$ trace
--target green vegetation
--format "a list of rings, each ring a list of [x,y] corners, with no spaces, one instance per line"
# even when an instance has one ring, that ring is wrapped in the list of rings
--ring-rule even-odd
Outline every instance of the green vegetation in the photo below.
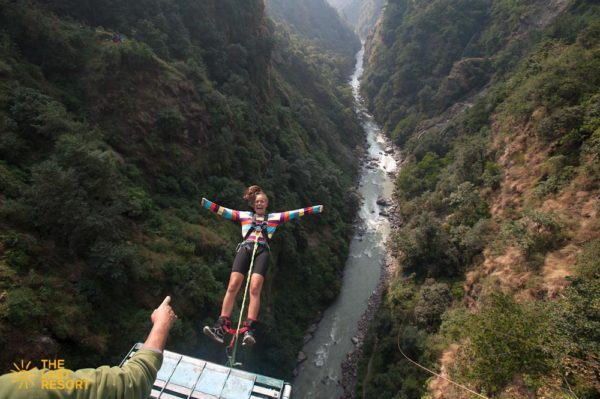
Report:
[[[231,208],[248,209],[241,197],[245,186],[258,183],[270,194],[272,210],[293,209],[317,203],[325,205],[325,214],[283,226],[273,242],[273,255],[263,302],[261,347],[245,362],[257,372],[288,378],[307,323],[336,296],[358,199],[352,192],[357,170],[356,146],[361,143],[361,132],[352,109],[352,98],[340,65],[352,64],[352,57],[323,55],[299,36],[265,18],[262,0],[106,2],[15,2],[0,0],[0,301],[0,362],[6,370],[17,358],[42,358],[58,352],[72,368],[119,361],[133,343],[145,339],[150,312],[165,295],[171,295],[179,318],[168,344],[175,350],[219,361],[225,355],[201,336],[201,326],[218,315],[240,228],[199,208],[202,195]]]
[[[307,0],[300,2],[289,0],[266,0],[267,11],[275,19],[286,25],[299,36],[304,38],[319,49],[319,53],[326,54],[335,61],[336,67],[340,69],[342,79],[349,76],[354,66],[354,57],[360,48],[360,42],[357,36],[338,18],[335,10],[324,0]]]
[[[479,313],[466,315],[455,312],[447,314],[441,329],[443,335],[452,340],[462,339],[464,343],[459,353],[457,363],[451,373],[453,377],[476,386],[482,386],[489,394],[495,394],[514,378],[514,374],[522,374],[529,389],[536,390],[545,385],[547,389],[560,390],[563,382],[579,397],[590,398],[597,397],[597,380],[595,376],[597,354],[600,348],[598,303],[600,299],[600,280],[597,275],[600,268],[600,258],[596,257],[600,240],[595,240],[585,247],[578,261],[579,267],[592,273],[584,277],[572,279],[571,284],[564,292],[562,298],[554,301],[517,303],[506,295],[492,294]],[[552,380],[553,376],[558,377],[558,387]]]
[[[515,374],[521,373],[536,381],[550,369],[550,356],[545,350],[549,338],[549,326],[547,322],[547,318],[534,307],[516,304],[513,300],[506,296],[496,294],[491,297],[489,302],[483,310],[470,318],[467,324],[463,326],[465,335],[469,341],[463,348],[458,361],[461,366],[453,370],[452,376],[460,376],[469,381],[475,381],[487,392],[494,394],[510,382]]]
[[[562,231],[563,225],[559,222],[550,214],[544,214],[540,212],[526,211],[517,219],[508,221],[501,231],[501,235],[502,239],[505,243],[515,245],[522,250],[527,260],[531,262],[536,266],[543,265],[544,255],[551,250],[556,249],[564,238]]]
[[[401,276],[394,279],[367,339],[358,379],[357,394],[362,397],[401,398],[425,396],[428,377],[406,364],[390,335],[399,336],[402,349],[416,361],[435,370],[444,350],[449,350],[449,377],[490,397],[509,398],[536,395],[555,397],[597,398],[598,386],[598,259],[597,221],[593,215],[584,239],[588,241],[566,286],[558,295],[543,267],[550,252],[582,246],[571,237],[578,228],[555,203],[583,194],[598,198],[598,92],[600,72],[598,30],[600,7],[592,2],[574,2],[558,15],[549,15],[541,2],[492,0],[454,1],[389,1],[374,41],[363,89],[377,120],[404,151],[406,159],[395,183],[402,226],[392,240],[392,249],[401,261]],[[517,176],[507,176],[504,167],[530,167],[533,148],[545,150],[538,170],[520,172],[532,180],[523,193]],[[530,277],[525,288],[503,278],[504,266]],[[494,269],[494,259],[510,247],[523,265],[512,264],[510,258]],[[511,156],[501,152],[513,145]],[[516,397],[507,388],[520,390]],[[597,210],[597,199],[589,205]]]
[[[359,367],[357,383],[357,393],[359,397],[393,397],[408,398],[417,397],[421,395],[423,385],[429,376],[423,371],[415,367],[401,356],[397,348],[398,341],[405,353],[413,359],[425,364],[430,364],[435,360],[428,357],[427,348],[427,334],[410,323],[415,320],[415,307],[418,301],[417,287],[408,280],[394,282],[387,295],[387,299],[381,306],[366,338],[364,345],[363,359]],[[380,332],[375,335],[374,331]]]

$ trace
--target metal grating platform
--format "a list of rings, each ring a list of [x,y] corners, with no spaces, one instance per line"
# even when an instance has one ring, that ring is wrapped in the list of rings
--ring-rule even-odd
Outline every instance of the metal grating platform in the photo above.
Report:
[[[190,357],[165,350],[163,363],[155,381],[149,398],[158,399],[289,399],[291,394],[291,385],[281,380],[226,367],[213,363]],[[130,351],[121,364],[125,363],[136,352],[143,346],[138,342]]]

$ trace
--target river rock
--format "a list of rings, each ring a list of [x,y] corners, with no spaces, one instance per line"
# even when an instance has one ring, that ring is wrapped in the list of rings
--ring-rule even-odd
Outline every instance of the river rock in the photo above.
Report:
[[[307,359],[307,358],[306,354],[302,351],[299,351],[297,357],[297,363],[301,363]]]
[[[376,202],[378,204],[376,205],[385,206],[389,206],[389,202],[384,198],[383,197],[379,197]]]
[[[313,337],[313,335],[311,334],[305,334],[303,338],[303,340],[304,344],[308,343]]]
[[[307,333],[312,334],[314,334],[317,330],[318,326],[317,323],[314,323],[310,325],[307,330]]]

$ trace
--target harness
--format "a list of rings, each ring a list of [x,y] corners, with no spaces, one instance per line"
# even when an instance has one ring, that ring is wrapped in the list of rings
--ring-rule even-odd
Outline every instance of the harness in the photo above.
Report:
[[[251,235],[253,231],[260,232],[262,233],[262,237],[266,240],[264,245],[270,252],[270,241],[269,236],[266,230],[268,222],[266,218],[261,221],[262,222],[257,222],[256,218],[256,214],[254,212],[252,219],[251,227],[250,228],[245,235],[243,241],[238,244],[236,251],[237,252],[244,247],[248,249],[252,247],[253,242],[248,240],[249,236]]]

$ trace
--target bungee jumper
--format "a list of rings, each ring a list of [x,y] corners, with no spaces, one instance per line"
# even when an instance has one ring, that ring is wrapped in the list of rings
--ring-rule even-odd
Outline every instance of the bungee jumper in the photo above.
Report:
[[[202,206],[214,213],[225,218],[241,224],[241,232],[243,240],[237,247],[237,251],[233,264],[227,289],[222,304],[221,314],[213,327],[204,326],[203,333],[216,342],[223,344],[226,333],[233,335],[230,347],[231,349],[239,334],[243,334],[242,341],[242,346],[253,346],[256,341],[254,334],[257,325],[260,306],[260,297],[267,269],[270,252],[269,243],[278,226],[283,222],[296,219],[305,215],[323,213],[323,205],[318,205],[295,210],[266,214],[269,201],[267,196],[260,186],[254,185],[247,188],[243,197],[254,211],[240,211],[222,207],[207,199],[202,197]],[[237,328],[232,327],[231,317],[236,297],[240,289],[246,273],[249,273]],[[246,321],[240,329],[248,287],[250,296]]]

